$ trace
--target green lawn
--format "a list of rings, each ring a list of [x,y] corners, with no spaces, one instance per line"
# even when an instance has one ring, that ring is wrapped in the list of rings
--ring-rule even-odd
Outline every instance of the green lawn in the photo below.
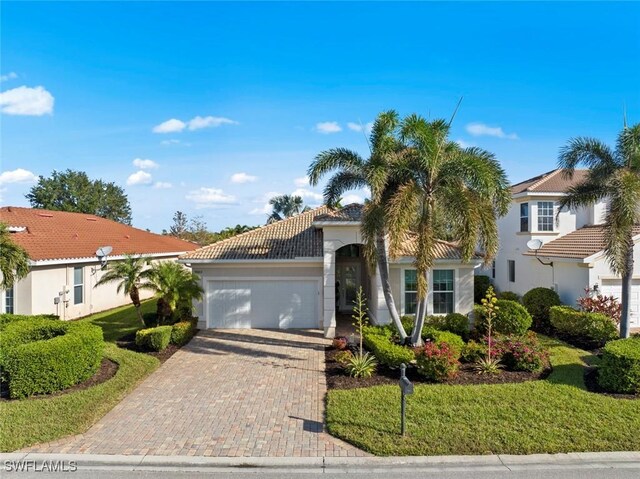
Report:
[[[81,433],[85,431],[119,402],[144,378],[159,366],[159,361],[154,357],[121,349],[112,344],[106,344],[105,356],[118,364],[119,369],[113,378],[103,383],[85,390],[48,398],[0,402],[0,451],[4,452],[16,450],[33,444],[51,441],[69,435]]]
[[[407,399],[407,437],[400,437],[400,395],[398,386],[379,386],[359,389],[330,391],[327,400],[327,422],[330,433],[374,454],[381,455],[512,454],[553,453],[582,451],[640,450],[640,400],[615,399],[586,391],[583,380],[584,362],[592,362],[595,358],[588,353],[552,339],[543,339],[550,348],[554,371],[547,380],[515,384],[464,386],[436,385],[416,385],[415,394]]]
[[[81,321],[88,321],[103,328],[104,338],[106,342],[114,342],[120,338],[136,331],[142,327],[132,304],[92,315]],[[156,301],[153,299],[142,302],[142,314],[156,312]]]

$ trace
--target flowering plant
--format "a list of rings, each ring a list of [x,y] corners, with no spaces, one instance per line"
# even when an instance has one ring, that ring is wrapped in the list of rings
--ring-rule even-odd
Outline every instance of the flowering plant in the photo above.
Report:
[[[605,296],[601,294],[596,294],[595,290],[588,287],[585,290],[585,296],[578,298],[577,302],[579,307],[582,311],[600,313],[612,319],[616,324],[620,323],[622,308],[621,310],[621,305],[617,298],[613,296]]]

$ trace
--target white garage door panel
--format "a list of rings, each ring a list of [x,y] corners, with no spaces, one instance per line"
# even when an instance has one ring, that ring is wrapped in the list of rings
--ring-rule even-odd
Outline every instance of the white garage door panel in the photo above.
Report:
[[[634,280],[632,286],[630,298],[630,323],[631,327],[640,327],[640,283],[636,280]],[[622,296],[622,288],[620,280],[602,280],[601,294],[607,296],[613,296],[620,300]]]
[[[301,328],[319,328],[318,305],[319,298],[318,281],[312,280],[239,280],[221,280],[209,281],[207,287],[208,319],[210,328],[271,328],[278,329]]]

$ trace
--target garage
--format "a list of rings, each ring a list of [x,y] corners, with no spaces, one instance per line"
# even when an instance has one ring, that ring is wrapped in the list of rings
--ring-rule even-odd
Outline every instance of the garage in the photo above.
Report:
[[[235,278],[207,281],[206,301],[207,327],[225,329],[263,328],[276,329],[314,329],[320,327],[319,311],[320,289],[320,279]]]
[[[630,326],[633,328],[640,327],[640,280],[633,280],[630,301]],[[613,280],[603,280],[601,287],[601,294],[605,296],[615,296],[620,302],[622,295],[622,291],[621,280],[617,279]]]

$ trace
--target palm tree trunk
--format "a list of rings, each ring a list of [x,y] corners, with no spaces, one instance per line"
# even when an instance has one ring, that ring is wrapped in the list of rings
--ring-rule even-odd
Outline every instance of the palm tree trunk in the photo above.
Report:
[[[427,308],[427,296],[425,298],[419,301],[416,311],[416,315],[415,319],[414,326],[411,337],[411,345],[415,347],[422,346],[423,342],[421,333],[425,323]],[[427,279],[428,282],[428,276]]]
[[[632,279],[634,266],[633,249],[633,241],[627,250],[626,261],[626,270],[622,276],[622,291],[621,306],[620,337],[622,338],[628,338],[630,335],[630,294],[632,287]]]
[[[404,329],[393,298],[391,287],[389,280],[389,266],[388,261],[386,240],[382,234],[376,236],[376,249],[378,266],[383,292],[386,304],[393,322],[398,330],[401,342],[404,343],[407,337],[407,334]]]
[[[136,311],[139,320],[142,326],[145,326],[144,320],[141,311],[141,305],[139,296],[139,292],[136,286],[132,286],[129,294]]]

